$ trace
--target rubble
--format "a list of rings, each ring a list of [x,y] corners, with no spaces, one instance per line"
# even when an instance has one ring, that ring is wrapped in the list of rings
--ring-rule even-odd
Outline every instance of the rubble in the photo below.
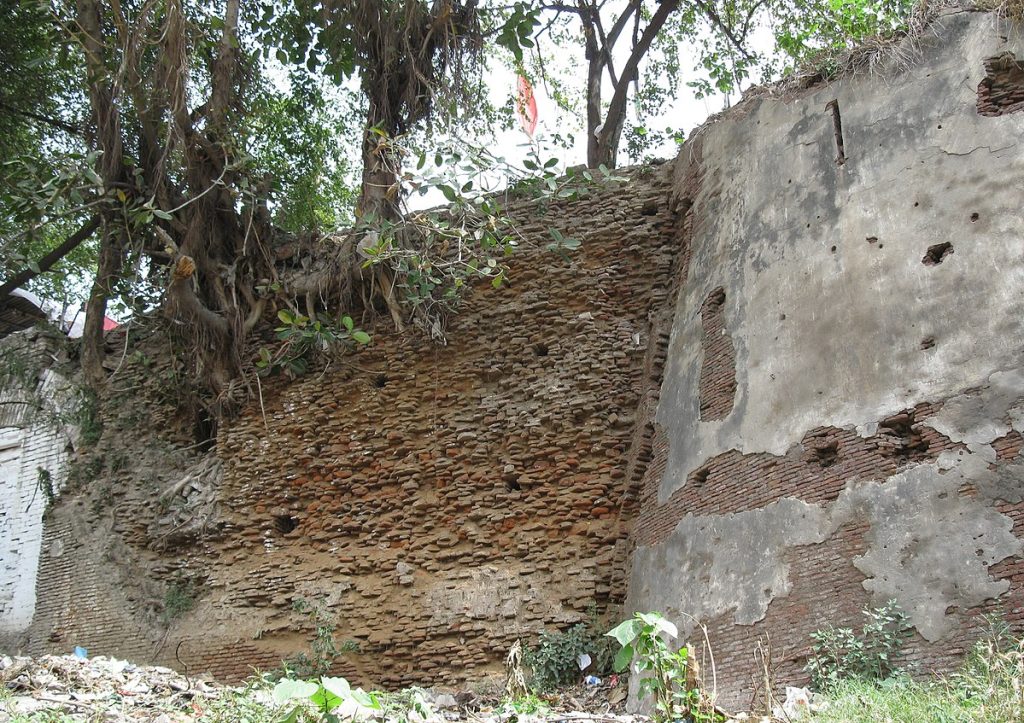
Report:
[[[169,723],[195,719],[204,710],[206,701],[217,698],[223,689],[210,681],[188,678],[168,668],[139,666],[128,662],[102,656],[88,658],[71,655],[48,655],[36,658],[0,656],[0,720],[46,712],[62,713],[73,720],[142,720]]]
[[[256,680],[246,687],[223,686],[211,680],[187,676],[165,667],[144,666],[104,656],[48,655],[37,658],[0,656],[0,721],[53,720],[58,714],[61,721],[146,721],[150,723],[178,723],[186,721],[248,721],[256,723],[284,720],[295,704],[277,704],[271,694],[272,684]],[[624,714],[625,681],[594,686],[578,686],[530,700],[532,706],[522,707],[486,694],[420,691],[381,695],[384,705],[375,719],[382,721],[416,721],[424,723],[467,721],[474,723],[539,723],[543,721],[574,723],[638,723],[647,717]]]

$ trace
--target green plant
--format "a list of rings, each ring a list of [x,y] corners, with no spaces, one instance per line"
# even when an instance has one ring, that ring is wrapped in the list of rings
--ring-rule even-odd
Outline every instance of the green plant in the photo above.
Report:
[[[196,599],[197,586],[194,580],[180,578],[173,581],[168,587],[165,594],[163,616],[166,625],[194,607]]]
[[[634,617],[622,622],[606,634],[618,641],[621,647],[614,661],[614,669],[619,672],[626,670],[635,660],[635,672],[640,675],[638,693],[641,700],[653,695],[655,702],[654,720],[664,722],[690,718],[695,721],[715,721],[720,719],[712,703],[705,698],[691,679],[690,649],[685,645],[675,651],[671,651],[663,636],[673,639],[679,635],[675,625],[656,612],[647,613],[637,612]]]
[[[578,623],[561,632],[541,632],[536,646],[526,648],[524,655],[524,663],[531,675],[531,688],[543,692],[578,682],[581,676],[578,660],[582,654],[590,655],[592,662],[587,671],[599,675],[610,670],[613,653],[613,643],[600,633],[594,620],[590,623]]]
[[[899,671],[896,661],[902,648],[912,629],[904,613],[892,599],[882,607],[862,610],[866,620],[859,635],[850,628],[837,628],[830,626],[812,633],[812,653],[805,669],[811,676],[812,685],[821,692],[835,688],[840,681],[853,679],[869,681],[878,681],[891,677]]]
[[[510,716],[527,715],[541,715],[545,714],[550,710],[550,706],[535,694],[530,694],[517,698],[508,698],[502,701],[500,707],[500,711],[505,714]]]
[[[397,723],[423,723],[437,716],[429,701],[429,694],[417,686],[393,692],[382,692],[376,694],[381,706],[380,718]]]
[[[43,495],[45,499],[47,509],[55,502],[56,494],[52,474],[46,469],[41,466],[37,468],[37,488]]]
[[[322,602],[312,603],[304,598],[298,598],[293,602],[292,609],[307,616],[313,627],[313,635],[311,640],[309,653],[300,652],[291,656],[284,661],[284,676],[293,675],[301,678],[321,676],[328,672],[337,658],[347,653],[359,652],[359,642],[354,640],[345,640],[340,647],[335,644],[334,637],[336,622]]]
[[[79,440],[86,446],[93,446],[99,440],[103,430],[102,422],[99,417],[98,402],[95,393],[85,387],[78,389],[78,397],[70,415],[70,421],[79,427]]]
[[[65,487],[73,490],[84,489],[87,484],[92,482],[101,475],[105,462],[105,458],[103,454],[95,452],[86,452],[84,456],[73,459],[68,463],[66,470]]]
[[[359,688],[353,689],[345,678],[322,676],[316,681],[287,678],[278,681],[272,692],[273,700],[279,704],[288,704],[294,701],[300,701],[281,719],[281,723],[291,723],[305,719],[307,711],[303,704],[307,701],[312,703],[320,714],[320,719],[328,723],[336,723],[344,719],[333,711],[347,703],[354,708],[366,708],[377,711],[381,710],[381,705],[375,693],[368,693]]]
[[[338,325],[328,321],[311,318],[296,312],[281,310],[277,314],[281,325],[275,329],[277,337],[282,343],[274,354],[264,347],[259,350],[259,357],[256,363],[257,372],[262,376],[283,372],[291,378],[300,376],[308,370],[310,353],[324,353],[337,346],[366,345],[372,340],[365,331],[355,328],[352,317],[342,316]]]

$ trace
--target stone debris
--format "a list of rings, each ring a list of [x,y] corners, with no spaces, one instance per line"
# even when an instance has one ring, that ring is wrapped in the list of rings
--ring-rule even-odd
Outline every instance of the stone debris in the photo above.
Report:
[[[279,705],[273,700],[269,686],[227,687],[208,680],[187,676],[165,667],[143,666],[105,656],[88,657],[48,655],[37,658],[0,656],[0,721],[23,720],[51,720],[58,714],[61,721],[146,721],[150,723],[180,723],[186,721],[219,720],[275,721],[284,719],[295,704]],[[490,697],[467,692],[452,693],[415,690],[386,697],[384,709],[373,717],[364,710],[348,718],[391,722],[402,720],[420,723],[448,723],[460,720],[475,723],[642,723],[648,718],[621,713],[625,699],[625,680],[616,685],[578,686],[533,701],[541,704],[534,710],[524,710]]]
[[[125,661],[101,656],[85,658],[68,655],[49,655],[36,658],[0,656],[0,721],[16,716],[27,716],[47,712],[61,713],[75,720],[143,720],[164,723],[195,719],[205,707],[205,701],[217,698],[221,693],[222,687],[205,680],[188,678],[168,668],[139,666]]]

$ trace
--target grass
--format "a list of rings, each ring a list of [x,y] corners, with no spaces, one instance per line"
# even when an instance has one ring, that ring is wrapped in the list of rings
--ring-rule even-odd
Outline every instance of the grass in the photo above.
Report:
[[[940,723],[1010,723],[1024,720],[1024,641],[999,634],[979,641],[958,672],[946,678],[921,682],[903,676],[879,682],[852,680],[842,681],[828,692],[830,703],[827,709],[815,715],[812,720],[822,723],[867,721],[887,723],[917,723],[921,721]]]

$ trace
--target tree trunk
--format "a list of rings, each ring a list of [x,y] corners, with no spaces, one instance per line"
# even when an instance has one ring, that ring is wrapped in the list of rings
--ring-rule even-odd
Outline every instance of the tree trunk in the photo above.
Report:
[[[595,169],[604,162],[601,158],[600,136],[601,128],[601,103],[603,74],[605,67],[605,54],[598,41],[596,23],[599,19],[581,9],[580,19],[583,24],[586,43],[586,56],[588,60],[588,71],[586,95],[587,143],[587,166]]]
[[[105,354],[104,345],[104,325],[106,314],[107,301],[114,283],[121,269],[122,257],[120,250],[122,246],[118,230],[113,230],[108,227],[104,231],[101,241],[96,275],[87,301],[82,340],[81,363],[87,384],[96,391],[105,383],[106,377],[103,364]]]
[[[677,10],[680,4],[679,0],[662,0],[641,36],[634,45],[629,58],[614,86],[614,92],[602,127],[596,139],[594,158],[588,152],[588,165],[595,166],[603,164],[610,168],[616,167],[617,153],[626,116],[629,84],[632,79],[638,76],[640,63],[671,14]]]
[[[379,102],[371,99],[362,146],[362,180],[360,197],[357,207],[357,216],[361,218],[390,221],[397,219],[399,215],[398,203],[400,190],[399,185],[400,159],[395,151],[389,144],[395,133],[395,129],[387,126],[384,120],[385,114],[378,112]]]
[[[90,79],[88,91],[96,132],[95,146],[103,152],[100,161],[100,173],[105,189],[113,188],[125,180],[119,104],[107,76],[101,7],[98,0],[78,0],[76,7],[76,18],[82,34],[82,44]],[[82,367],[87,383],[96,390],[105,382],[103,334],[107,298],[123,262],[123,234],[110,223],[111,212],[108,207],[103,213],[103,232],[101,237],[97,273],[87,303],[82,342]]]

